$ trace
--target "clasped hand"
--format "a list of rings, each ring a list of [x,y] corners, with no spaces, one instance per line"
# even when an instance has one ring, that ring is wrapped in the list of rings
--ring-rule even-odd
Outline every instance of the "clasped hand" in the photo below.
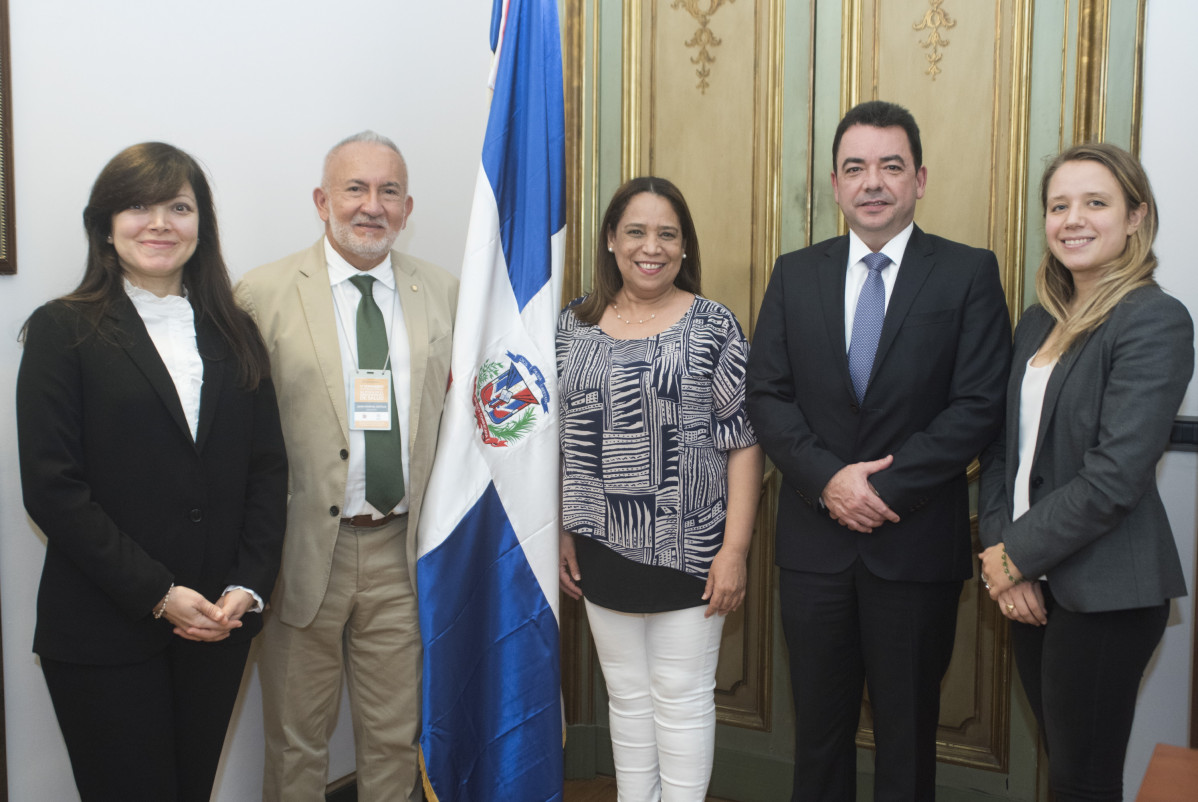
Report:
[[[893,461],[893,454],[880,459],[868,462],[853,463],[842,468],[831,478],[821,494],[822,500],[833,520],[854,531],[867,533],[886,522],[897,523],[901,519],[880,497],[868,480],[871,475],[890,467]]]
[[[1033,626],[1044,626],[1048,621],[1040,582],[1034,581],[1015,585],[1000,593],[996,599],[1001,613],[1009,619]]]
[[[999,543],[987,548],[978,555],[981,561],[981,576],[989,591],[990,597],[997,601],[1000,595],[1023,582],[1023,577],[1013,562],[1007,554],[1003,543]]]
[[[173,633],[188,640],[203,642],[215,642],[227,638],[232,630],[242,626],[241,617],[253,604],[253,596],[241,590],[234,590],[224,595],[215,603],[209,602],[203,595],[192,589],[177,585],[170,592],[163,615],[174,626]]]

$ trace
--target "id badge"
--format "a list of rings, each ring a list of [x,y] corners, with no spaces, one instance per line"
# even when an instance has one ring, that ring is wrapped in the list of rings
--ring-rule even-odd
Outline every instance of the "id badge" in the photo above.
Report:
[[[352,375],[351,414],[351,428],[357,430],[388,430],[392,429],[391,412],[391,370],[355,370]]]

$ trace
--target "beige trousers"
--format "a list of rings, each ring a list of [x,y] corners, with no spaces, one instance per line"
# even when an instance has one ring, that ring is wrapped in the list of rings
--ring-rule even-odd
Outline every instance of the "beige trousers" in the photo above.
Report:
[[[266,748],[263,799],[267,802],[324,802],[328,775],[328,742],[337,721],[342,675],[348,684],[355,745],[358,799],[362,802],[390,802],[421,799],[416,755],[419,735],[422,652],[416,598],[410,581],[406,558],[407,515],[374,529],[340,526],[327,593],[313,623],[303,628],[290,627],[268,612],[264,626],[260,663]]]

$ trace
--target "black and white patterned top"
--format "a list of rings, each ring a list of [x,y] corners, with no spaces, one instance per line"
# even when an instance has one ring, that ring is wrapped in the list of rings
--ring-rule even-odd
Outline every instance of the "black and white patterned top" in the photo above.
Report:
[[[732,312],[715,302],[697,296],[686,314],[668,330],[640,340],[613,339],[597,326],[579,323],[572,310],[577,300],[559,316],[556,350],[559,384],[563,482],[562,511],[564,529],[603,543],[619,555],[642,564],[673,568],[705,580],[713,558],[722,544],[727,507],[727,451],[752,446],[756,441],[745,407],[745,378],[748,344]]]

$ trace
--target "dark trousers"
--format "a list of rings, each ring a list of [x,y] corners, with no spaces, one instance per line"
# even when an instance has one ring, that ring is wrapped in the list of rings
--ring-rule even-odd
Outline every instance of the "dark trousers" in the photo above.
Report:
[[[1049,622],[1043,628],[1012,622],[1011,633],[1017,667],[1041,731],[1049,758],[1049,783],[1057,802],[1080,800],[1122,800],[1124,760],[1134,716],[1136,700],[1144,670],[1162,636],[1168,619],[1169,602],[1148,608],[1092,613],[1075,613],[1056,604],[1046,582],[1042,583]]]
[[[780,569],[780,596],[782,621],[788,646],[796,722],[795,774],[792,798],[795,802],[854,800],[856,793],[856,731],[858,727],[863,685],[867,684],[876,731],[875,800],[933,800],[935,795],[935,737],[939,715],[940,685],[951,658],[962,582],[904,582],[877,578],[858,560],[847,570],[833,575]]]
[[[228,724],[239,689],[251,641],[198,643],[175,637],[166,649],[139,663],[120,665],[86,665],[39,658],[71,762],[75,781],[83,802],[130,802],[136,799],[157,802],[207,802],[210,798]]]

